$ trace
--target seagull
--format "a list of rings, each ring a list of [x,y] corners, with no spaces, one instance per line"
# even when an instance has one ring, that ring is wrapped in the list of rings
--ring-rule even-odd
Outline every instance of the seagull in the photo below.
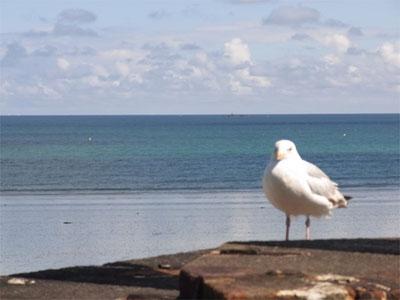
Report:
[[[306,215],[306,240],[310,240],[310,216],[318,217],[331,215],[331,210],[335,208],[345,208],[351,197],[343,195],[339,190],[338,185],[334,182],[319,168],[315,165],[302,159],[297,151],[295,144],[291,141],[287,140],[280,140],[275,143],[275,149],[272,155],[270,162],[265,170],[263,180],[263,190],[266,196],[273,206],[282,211],[286,214],[286,240],[289,240],[290,216]]]

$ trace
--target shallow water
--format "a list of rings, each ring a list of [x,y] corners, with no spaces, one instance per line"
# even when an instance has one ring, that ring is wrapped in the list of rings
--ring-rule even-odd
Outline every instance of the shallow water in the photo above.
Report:
[[[234,192],[220,191],[207,192],[199,191],[173,191],[165,192],[84,194],[86,193],[53,194],[5,195],[1,196],[1,274],[5,274],[76,265],[100,264],[113,261],[151,256],[214,247],[231,240],[281,240],[284,234],[284,215],[269,204],[260,191],[247,190]],[[392,237],[400,234],[400,202],[398,189],[368,189],[350,188],[345,191],[355,197],[347,209],[336,210],[330,219],[312,219],[312,238],[322,238]],[[304,235],[304,218],[299,217],[293,221],[291,239],[302,239]]]

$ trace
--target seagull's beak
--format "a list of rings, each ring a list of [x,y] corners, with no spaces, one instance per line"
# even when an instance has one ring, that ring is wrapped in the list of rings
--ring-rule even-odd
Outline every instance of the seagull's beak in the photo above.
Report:
[[[279,150],[275,150],[275,157],[277,161],[278,159],[278,161],[283,159],[285,155],[285,154],[284,152]]]

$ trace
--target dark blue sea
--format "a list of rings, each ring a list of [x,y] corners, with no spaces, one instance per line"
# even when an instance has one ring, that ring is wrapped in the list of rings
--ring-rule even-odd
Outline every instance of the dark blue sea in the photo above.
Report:
[[[0,139],[1,251],[0,274],[82,264],[99,264],[115,260],[135,258],[217,246],[226,240],[282,239],[284,231],[284,215],[267,203],[261,190],[261,178],[276,141],[284,138],[294,141],[302,157],[318,165],[349,194],[355,197],[347,209],[337,210],[331,219],[319,219],[312,223],[313,238],[399,236],[400,198],[399,194],[400,174],[400,118],[398,114],[365,115],[248,115],[170,116],[0,116]],[[298,217],[293,228],[293,239],[303,239],[303,220]]]

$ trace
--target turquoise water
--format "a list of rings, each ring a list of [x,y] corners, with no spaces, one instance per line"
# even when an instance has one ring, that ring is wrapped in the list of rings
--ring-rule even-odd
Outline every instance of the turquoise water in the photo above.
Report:
[[[9,192],[24,191],[77,191],[118,190],[127,191],[193,189],[259,189],[260,178],[276,140],[284,138],[294,140],[302,157],[316,163],[342,185],[348,187],[361,186],[398,186],[400,165],[399,154],[399,115],[261,115],[257,116],[127,116],[87,117],[1,117],[1,190]]]
[[[86,265],[214,247],[229,240],[281,240],[284,236],[285,216],[266,201],[261,189],[261,177],[275,141],[282,138],[289,138],[295,142],[302,157],[316,163],[341,185],[345,193],[354,197],[347,209],[336,210],[330,219],[311,219],[312,238],[399,237],[400,227],[400,209],[399,178],[400,166],[399,115],[325,115],[275,116],[154,116],[70,117],[0,117],[0,180],[0,274],[7,274],[76,265]],[[291,239],[304,239],[304,217],[293,220]]]

